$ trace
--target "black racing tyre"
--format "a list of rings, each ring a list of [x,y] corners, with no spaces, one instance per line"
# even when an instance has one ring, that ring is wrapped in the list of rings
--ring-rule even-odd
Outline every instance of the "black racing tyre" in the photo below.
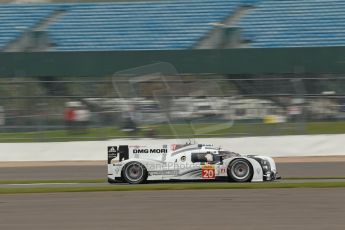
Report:
[[[253,168],[251,164],[248,160],[241,158],[240,158],[233,160],[229,165],[227,171],[228,177],[230,181],[239,182],[250,182],[253,176]]]
[[[110,184],[114,184],[115,182],[116,181],[109,178],[108,179],[108,183]]]
[[[138,162],[134,161],[132,162],[130,162],[125,165],[122,170],[122,178],[123,178],[125,182],[132,184],[141,184],[146,182],[148,175],[148,173],[146,167],[142,164]]]

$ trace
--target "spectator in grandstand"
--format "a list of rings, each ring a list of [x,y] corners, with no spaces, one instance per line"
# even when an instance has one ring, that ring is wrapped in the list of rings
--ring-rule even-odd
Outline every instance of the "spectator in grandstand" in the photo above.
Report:
[[[302,110],[300,106],[298,105],[291,105],[287,107],[287,113],[289,120],[289,121],[294,122],[299,120],[299,118],[302,114]]]
[[[125,120],[123,124],[122,131],[128,132],[132,134],[135,134],[137,130],[137,126],[133,119],[129,116],[125,117],[124,120]]]
[[[0,126],[6,125],[5,124],[5,115],[4,110],[2,106],[0,106]]]
[[[135,111],[134,107],[130,109],[130,110],[123,113],[122,117],[124,121],[123,122],[122,131],[127,132],[132,135],[136,133],[138,130],[136,122],[134,121]]]
[[[340,112],[345,112],[345,100],[341,103],[340,108]]]
[[[88,132],[87,131],[87,129],[90,119],[91,115],[89,110],[88,110],[86,106],[81,104],[75,111],[75,118],[76,124],[78,128],[79,132],[84,133]]]
[[[75,120],[76,116],[75,107],[76,103],[72,101],[70,102],[66,102],[64,111],[64,115],[65,127],[68,132],[72,133],[75,128]]]

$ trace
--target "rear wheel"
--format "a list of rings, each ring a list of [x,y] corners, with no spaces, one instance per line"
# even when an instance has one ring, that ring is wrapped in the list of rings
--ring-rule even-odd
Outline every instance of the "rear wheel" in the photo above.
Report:
[[[252,166],[248,160],[244,159],[235,159],[229,164],[228,169],[228,176],[230,181],[241,182],[250,182],[253,176],[253,170]]]
[[[138,184],[145,183],[148,175],[147,171],[145,167],[145,166],[138,162],[128,162],[123,168],[122,173],[122,177],[127,183],[134,184]]]

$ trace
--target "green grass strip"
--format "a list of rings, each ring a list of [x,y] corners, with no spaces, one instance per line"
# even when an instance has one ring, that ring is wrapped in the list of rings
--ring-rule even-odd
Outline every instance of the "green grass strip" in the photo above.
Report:
[[[31,193],[48,193],[71,192],[90,192],[113,191],[137,191],[160,190],[193,190],[216,189],[265,189],[288,188],[345,188],[345,182],[317,182],[295,183],[276,183],[271,183],[194,183],[162,184],[132,185],[113,185],[90,187],[69,187],[47,188],[0,188],[0,194],[8,194]]]
[[[284,177],[283,180],[321,180],[338,179],[345,179],[345,176],[325,176],[323,177]]]
[[[103,183],[107,182],[107,179],[52,179],[48,180],[0,180],[0,184],[42,184],[63,183]]]

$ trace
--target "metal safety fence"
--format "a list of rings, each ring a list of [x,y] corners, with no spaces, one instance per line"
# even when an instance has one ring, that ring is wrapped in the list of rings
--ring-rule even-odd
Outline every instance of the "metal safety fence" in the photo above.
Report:
[[[112,76],[100,78],[1,78],[0,83],[0,142],[25,141],[97,140],[124,137],[169,137],[174,138],[251,136],[332,133],[345,133],[345,77],[333,74],[323,75],[297,74],[273,75],[235,75],[221,76],[212,74],[194,75],[180,75],[170,69],[166,71],[152,71],[144,68],[116,73]]]

